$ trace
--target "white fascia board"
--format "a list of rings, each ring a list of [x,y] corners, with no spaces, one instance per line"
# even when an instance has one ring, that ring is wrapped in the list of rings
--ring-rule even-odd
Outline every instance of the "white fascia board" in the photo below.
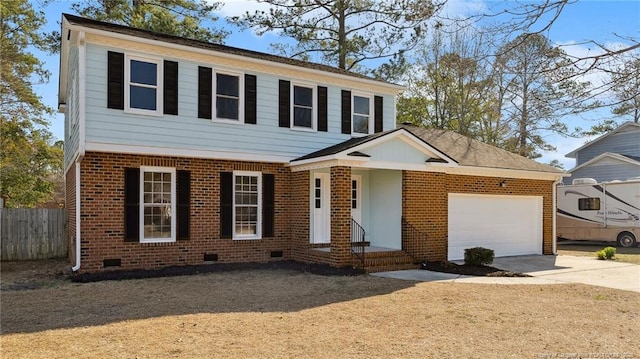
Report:
[[[472,176],[495,177],[500,177],[539,180],[554,180],[552,181],[560,180],[564,177],[569,177],[570,173],[557,173],[537,171],[532,171],[484,167],[464,166],[459,166],[455,167],[446,167],[445,172],[449,174],[468,175]]]
[[[58,112],[63,112],[62,105],[66,104],[67,98],[67,85],[68,61],[69,47],[67,38],[65,34],[69,31],[68,26],[69,26],[68,22],[64,16],[62,16],[61,43],[60,54],[59,73],[58,96]]]
[[[269,155],[249,153],[225,151],[205,150],[178,148],[172,148],[115,144],[109,143],[87,142],[85,146],[85,152],[92,152],[121,153],[127,154],[178,157],[197,158],[242,161],[280,163],[288,163],[292,158],[289,156]]]
[[[253,58],[251,57],[226,53],[208,49],[195,48],[184,45],[138,37],[130,35],[115,33],[83,26],[70,24],[69,28],[73,30],[76,29],[97,35],[157,46],[166,47],[188,52],[193,52],[208,55],[214,53],[218,56],[235,60],[243,60],[259,64],[288,69],[294,69],[301,72],[312,73],[317,75],[333,77],[364,84],[385,87],[389,89],[389,94],[396,95],[407,88],[404,86],[378,81],[325,71],[271,61]]]

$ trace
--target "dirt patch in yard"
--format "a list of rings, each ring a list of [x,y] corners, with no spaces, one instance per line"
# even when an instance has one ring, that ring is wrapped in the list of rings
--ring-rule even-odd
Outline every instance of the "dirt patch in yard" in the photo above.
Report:
[[[491,285],[452,283],[422,283],[369,276],[325,276],[294,270],[254,269],[170,277],[84,283],[62,282],[57,285],[30,290],[2,290],[0,323],[3,358],[125,357],[129,358],[236,357],[259,358],[439,358],[520,358],[575,357],[582,352],[629,358],[639,357],[637,325],[640,319],[640,294],[636,293],[583,285]]]

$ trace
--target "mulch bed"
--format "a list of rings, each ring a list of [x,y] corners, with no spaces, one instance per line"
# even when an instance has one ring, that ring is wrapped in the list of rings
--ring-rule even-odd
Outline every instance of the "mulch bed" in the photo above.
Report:
[[[443,262],[439,261],[437,262],[425,262],[421,264],[421,269],[439,272],[463,275],[497,277],[530,277],[530,275],[517,272],[506,271],[488,266],[478,266],[463,264],[458,264],[451,262]]]
[[[196,274],[246,270],[290,270],[328,276],[352,276],[364,274],[364,270],[348,267],[336,268],[328,265],[304,263],[290,260],[284,260],[264,263],[220,263],[197,265],[164,267],[166,268],[150,270],[118,270],[90,273],[75,274],[70,276],[70,281],[83,283],[110,280],[120,280],[192,275]]]

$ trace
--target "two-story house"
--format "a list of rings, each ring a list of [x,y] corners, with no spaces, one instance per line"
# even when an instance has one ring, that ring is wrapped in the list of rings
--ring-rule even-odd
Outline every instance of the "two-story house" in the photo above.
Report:
[[[574,168],[568,171],[572,176],[564,178],[564,184],[571,184],[575,178],[592,178],[599,182],[604,182],[616,180],[625,180],[640,177],[640,123],[627,122],[567,154],[566,157],[575,159],[576,163]]]
[[[395,126],[395,97],[403,87],[331,67],[242,49],[190,40],[63,14],[59,99],[59,109],[65,113],[65,160],[70,258],[76,270],[130,269],[223,262],[260,262],[287,259],[341,266],[361,265],[363,255],[369,270],[412,267],[415,261],[461,259],[464,248],[480,245],[495,249],[496,255],[549,254],[553,252],[554,185],[563,175],[557,170],[449,132]]]

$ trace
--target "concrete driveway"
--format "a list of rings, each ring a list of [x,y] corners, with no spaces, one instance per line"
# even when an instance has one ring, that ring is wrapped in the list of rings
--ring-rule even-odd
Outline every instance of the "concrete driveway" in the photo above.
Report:
[[[500,269],[528,274],[533,277],[477,277],[433,272],[422,270],[416,270],[376,273],[375,275],[400,279],[423,281],[440,281],[472,283],[513,284],[544,284],[579,283],[631,291],[640,292],[640,265],[611,261],[598,260],[590,257],[538,255],[526,256],[506,257],[496,258],[492,266]]]

